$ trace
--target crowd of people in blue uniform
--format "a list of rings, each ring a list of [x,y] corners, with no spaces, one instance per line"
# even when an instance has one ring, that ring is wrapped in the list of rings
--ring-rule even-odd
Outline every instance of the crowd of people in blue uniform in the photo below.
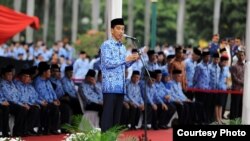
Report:
[[[163,51],[147,50],[141,50],[146,66],[142,66],[142,60],[138,60],[131,65],[127,70],[126,82],[122,89],[125,93],[120,124],[124,125],[133,130],[138,128],[138,125],[141,115],[147,115],[147,124],[143,120],[142,127],[150,128],[146,125],[150,124],[153,129],[167,129],[173,116],[177,111],[178,119],[177,117],[178,124],[209,124],[215,121],[218,124],[224,124],[223,117],[227,100],[227,93],[223,94],[219,93],[212,93],[208,90],[223,90],[232,89],[242,91],[243,87],[243,83],[245,54],[242,49],[237,49],[234,53],[237,59],[235,64],[231,65],[233,61],[233,57],[226,51],[226,47],[222,47],[219,43],[213,42],[209,47],[204,49],[198,48],[191,49],[191,53],[181,46],[174,47],[175,54],[167,54]],[[1,71],[0,88],[0,113],[2,136],[10,136],[9,131],[13,131],[13,136],[20,136],[44,134],[59,134],[59,128],[64,134],[65,130],[60,127],[66,123],[70,124],[72,115],[79,114],[83,114],[80,106],[77,88],[82,90],[81,94],[84,98],[85,110],[97,111],[101,120],[103,109],[103,93],[107,87],[103,87],[104,83],[108,85],[102,77],[102,73],[113,75],[117,72],[101,72],[101,61],[100,57],[96,57],[92,63],[86,59],[86,52],[81,51],[78,59],[64,66],[59,62],[53,62],[52,56],[47,60],[41,60],[34,64],[34,66],[29,68],[24,68],[19,72],[15,72],[15,67],[10,65],[2,67]],[[241,116],[242,95],[231,95],[231,105],[229,118],[233,119]],[[14,127],[10,130],[9,121],[9,115],[14,115]],[[193,88],[207,90],[207,92],[193,92],[188,89]],[[132,49],[128,54],[138,53],[138,49]],[[61,57],[66,56],[68,60],[71,55],[62,53]],[[76,84],[73,78],[80,79],[81,82]],[[149,70],[149,74],[145,71],[145,67]],[[146,103],[147,113],[144,114]],[[17,60],[20,53],[16,53]],[[35,131],[36,126],[38,130]]]

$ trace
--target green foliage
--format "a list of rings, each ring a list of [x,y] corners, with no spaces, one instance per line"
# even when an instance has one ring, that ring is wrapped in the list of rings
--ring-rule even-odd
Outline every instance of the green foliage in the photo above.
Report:
[[[126,130],[123,126],[115,126],[112,128],[103,133],[102,134],[100,130],[93,128],[93,127],[89,121],[81,115],[77,115],[72,117],[72,125],[67,124],[63,125],[63,127],[61,128],[65,129],[71,133],[72,133],[69,140],[72,141],[116,141],[119,135]],[[137,141],[139,140],[135,137],[129,137],[122,140],[126,141]]]
[[[237,118],[233,119],[229,121],[229,125],[241,125],[242,120],[240,119],[242,118]]]
[[[191,39],[197,43],[199,39],[211,40],[213,32],[213,18],[214,0],[186,0],[186,6],[185,21],[184,40],[187,45]],[[246,16],[247,0],[222,0],[221,7],[219,31],[221,38],[232,37],[239,37],[244,39],[246,26]],[[178,0],[158,0],[157,5],[157,43],[162,44],[166,42],[170,44],[175,44],[176,38],[176,30],[178,6]],[[97,44],[94,39],[90,38],[86,34],[87,31],[91,29],[91,13],[92,11],[91,0],[81,0],[79,4],[79,9],[78,32],[80,35],[81,44],[76,48],[80,49],[89,50],[91,55],[96,54],[96,49],[91,48],[96,48]],[[133,10],[134,14],[134,36],[140,40],[140,44],[143,45],[145,33],[144,34],[145,20],[145,0],[134,0],[134,6]],[[64,1],[63,26],[63,37],[67,37],[70,39],[71,34],[72,14],[72,1],[68,0]],[[47,43],[51,46],[54,41],[55,31],[55,1],[50,1],[48,38]],[[36,40],[41,39],[43,32],[44,1],[35,1],[35,15],[39,17],[41,26],[39,30],[34,32],[34,39]],[[103,22],[99,26],[100,31],[106,31],[105,22],[105,11],[106,5],[105,0],[100,0],[100,17]],[[123,0],[123,15],[126,25],[128,18],[128,0]],[[0,4],[13,8],[13,1],[9,0],[1,0]],[[27,1],[22,1],[22,6],[21,11],[26,12]],[[83,24],[81,19],[85,17],[89,18],[90,23]],[[101,36],[98,40],[98,48],[101,43],[99,40],[103,41],[105,37]],[[25,36],[25,31],[20,34]],[[85,34],[88,37],[84,37]],[[89,44],[94,42],[94,44]]]
[[[186,1],[186,10],[185,33],[185,38],[186,44],[189,39],[194,39],[196,42],[200,39],[211,40],[213,32],[213,16],[214,4],[214,0],[205,0],[207,1],[199,0],[190,0]],[[234,37],[241,37],[241,38],[245,36],[245,32],[246,14],[247,1],[245,0],[223,0],[221,4],[221,11],[220,15],[219,32],[221,38]]]
[[[92,57],[97,54],[97,53],[99,49],[99,48],[105,39],[105,37],[106,37],[104,32],[91,31],[89,31],[93,33],[91,33],[80,35],[79,34],[79,39],[75,45],[76,50],[78,51],[82,50],[86,51],[88,55]]]

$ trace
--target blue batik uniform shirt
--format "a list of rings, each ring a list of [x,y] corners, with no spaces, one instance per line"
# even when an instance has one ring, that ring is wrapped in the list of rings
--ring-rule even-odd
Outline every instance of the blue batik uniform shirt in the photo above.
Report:
[[[171,95],[170,98],[170,100],[168,101],[165,99],[165,96],[170,95],[170,93],[172,92],[170,90],[166,89],[166,88],[163,83],[164,82],[155,82],[155,84],[154,84],[157,90],[157,94],[161,97],[160,98],[166,102],[175,101],[173,100],[175,99],[171,98]]]
[[[229,67],[227,66],[223,66],[225,67],[222,67],[220,72],[219,83],[220,81],[218,88],[221,90],[227,90],[227,77],[228,79],[230,75],[229,71]]]
[[[84,60],[80,58],[79,58],[74,62],[73,67],[73,72],[74,78],[80,79],[84,79],[87,72],[88,72],[89,68],[89,61],[88,59],[84,59]]]
[[[213,63],[209,65],[210,73],[210,84],[209,82],[210,88],[211,90],[215,90],[218,89],[219,82],[220,84],[221,82],[219,81],[220,73],[220,68],[218,64],[215,64]]]
[[[101,89],[100,89],[94,85],[89,84],[85,82],[84,81],[81,85],[81,87],[83,90],[83,96],[87,99],[87,103],[91,103],[92,102],[98,104],[102,103],[102,96]]]
[[[25,84],[20,81],[16,81],[15,84],[18,90],[21,94],[21,101],[22,103],[26,103],[30,105],[42,104],[41,103],[43,102],[41,101],[43,100],[39,99],[38,94],[35,90],[33,86],[30,84]]]
[[[184,94],[182,90],[182,88],[181,83],[174,80],[172,80],[171,83],[171,95],[175,101],[181,101],[182,102],[188,100],[188,99]]]
[[[146,92],[147,99],[146,103],[151,104],[151,105],[154,104],[162,104],[164,103],[160,96],[158,95],[157,90],[154,84],[150,86],[149,84],[146,84]],[[142,89],[144,89],[145,87],[144,85]]]
[[[21,94],[18,90],[13,82],[14,81],[10,81],[2,80],[0,84],[1,92],[2,92],[4,97],[7,101],[12,102],[19,105],[23,105],[23,103],[22,103],[20,98]]]
[[[126,57],[126,49],[124,45],[120,42],[116,41],[112,38],[103,43],[100,48],[101,50],[101,68],[103,80],[102,87],[102,92],[104,93],[123,94],[127,93],[125,91],[126,87],[125,80],[125,68],[127,68],[132,65],[133,62],[128,63],[125,61]]]
[[[64,96],[65,92],[64,91],[63,86],[60,80],[61,79],[59,79],[52,77],[51,76],[50,80],[52,84],[53,87],[53,84],[55,88],[54,89],[55,92],[57,96],[57,98],[62,98],[60,97]]]
[[[61,83],[62,81],[62,86],[65,93],[67,93],[70,97],[77,98],[77,92],[75,88],[74,83],[72,80],[65,76],[65,77],[62,78]]]
[[[209,89],[210,77],[210,72],[209,65],[208,63],[204,63],[203,61],[197,65],[195,70],[194,79],[194,86],[195,88],[204,89]]]
[[[51,103],[56,100],[57,100],[57,96],[54,90],[50,81],[51,80],[46,80],[42,79],[39,75],[34,81],[34,85],[35,89],[38,93],[42,100],[44,100],[50,103]]]
[[[188,88],[193,88],[193,79],[195,71],[195,69],[197,64],[198,63],[194,61],[190,58],[189,58],[185,60],[186,73],[187,75],[186,76],[187,84]]]
[[[136,83],[136,84],[130,81],[127,85],[127,95],[129,99],[129,101],[130,101],[136,105],[137,106],[141,106],[139,105],[144,104],[141,93],[141,90],[139,84],[140,83]]]

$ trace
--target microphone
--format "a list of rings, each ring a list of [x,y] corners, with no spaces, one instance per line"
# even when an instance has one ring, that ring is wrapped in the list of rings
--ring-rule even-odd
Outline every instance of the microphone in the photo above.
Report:
[[[128,38],[132,40],[138,40],[136,38],[125,34],[122,35],[126,38]]]

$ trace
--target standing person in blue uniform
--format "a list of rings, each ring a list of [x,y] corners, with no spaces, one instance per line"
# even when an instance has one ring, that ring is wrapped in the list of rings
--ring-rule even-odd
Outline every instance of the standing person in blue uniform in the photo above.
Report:
[[[194,88],[205,90],[209,90],[210,88],[209,84],[210,82],[210,71],[209,67],[210,57],[210,53],[208,49],[206,48],[207,49],[203,49],[202,56],[202,60],[196,67],[193,80],[193,84]],[[202,115],[199,115],[200,119],[205,122],[209,123],[210,122],[209,120],[211,116],[208,112],[211,105],[209,100],[207,100],[207,95],[209,95],[209,93],[205,92],[198,92],[194,94],[196,95],[195,96],[196,102],[198,102],[203,109],[205,109],[205,111],[203,111]]]
[[[185,61],[185,66],[186,74],[189,74],[187,75],[186,76],[187,84],[187,88],[193,88],[193,79],[195,71],[196,65],[197,67],[197,62],[200,58],[201,54],[201,52],[198,48],[194,48],[193,51],[192,56],[191,58],[187,58]],[[189,91],[185,92],[185,95],[191,100],[195,99],[194,98],[194,93]]]
[[[220,57],[218,53],[214,53],[212,57],[212,62],[209,66],[210,74],[209,86],[210,88],[208,89],[214,90],[218,90],[219,83],[222,81],[219,81],[220,73],[220,69],[219,65]],[[209,100],[209,110],[208,108],[206,112],[211,116],[207,118],[211,119],[209,120],[212,122],[214,121],[215,113],[214,115],[215,111],[215,103],[216,95],[219,95],[216,93],[212,93],[207,95],[206,100]]]
[[[209,43],[209,51],[211,56],[216,53],[217,53],[220,46],[219,41],[219,37],[220,39],[219,34],[214,34],[212,38],[212,42]]]
[[[220,73],[219,78],[218,89],[220,90],[224,90],[226,91],[228,87],[227,84],[228,80],[230,76],[228,64],[229,57],[225,55],[222,55],[220,59],[220,65],[221,69]],[[224,124],[224,122],[222,120],[223,114],[222,116],[223,111],[223,107],[225,106],[227,98],[227,93],[221,93],[216,95],[215,106],[215,117],[218,124]]]
[[[126,57],[126,49],[122,42],[125,27],[124,22],[122,18],[118,18],[111,21],[111,31],[112,37],[108,40],[103,43],[100,48],[101,50],[101,69],[103,77],[102,90],[104,103],[103,101],[103,113],[101,123],[101,128],[103,133],[113,126],[119,123],[122,109],[122,105],[124,97],[126,84],[125,83],[125,69],[132,65],[133,62],[139,59],[139,54],[133,54]]]

